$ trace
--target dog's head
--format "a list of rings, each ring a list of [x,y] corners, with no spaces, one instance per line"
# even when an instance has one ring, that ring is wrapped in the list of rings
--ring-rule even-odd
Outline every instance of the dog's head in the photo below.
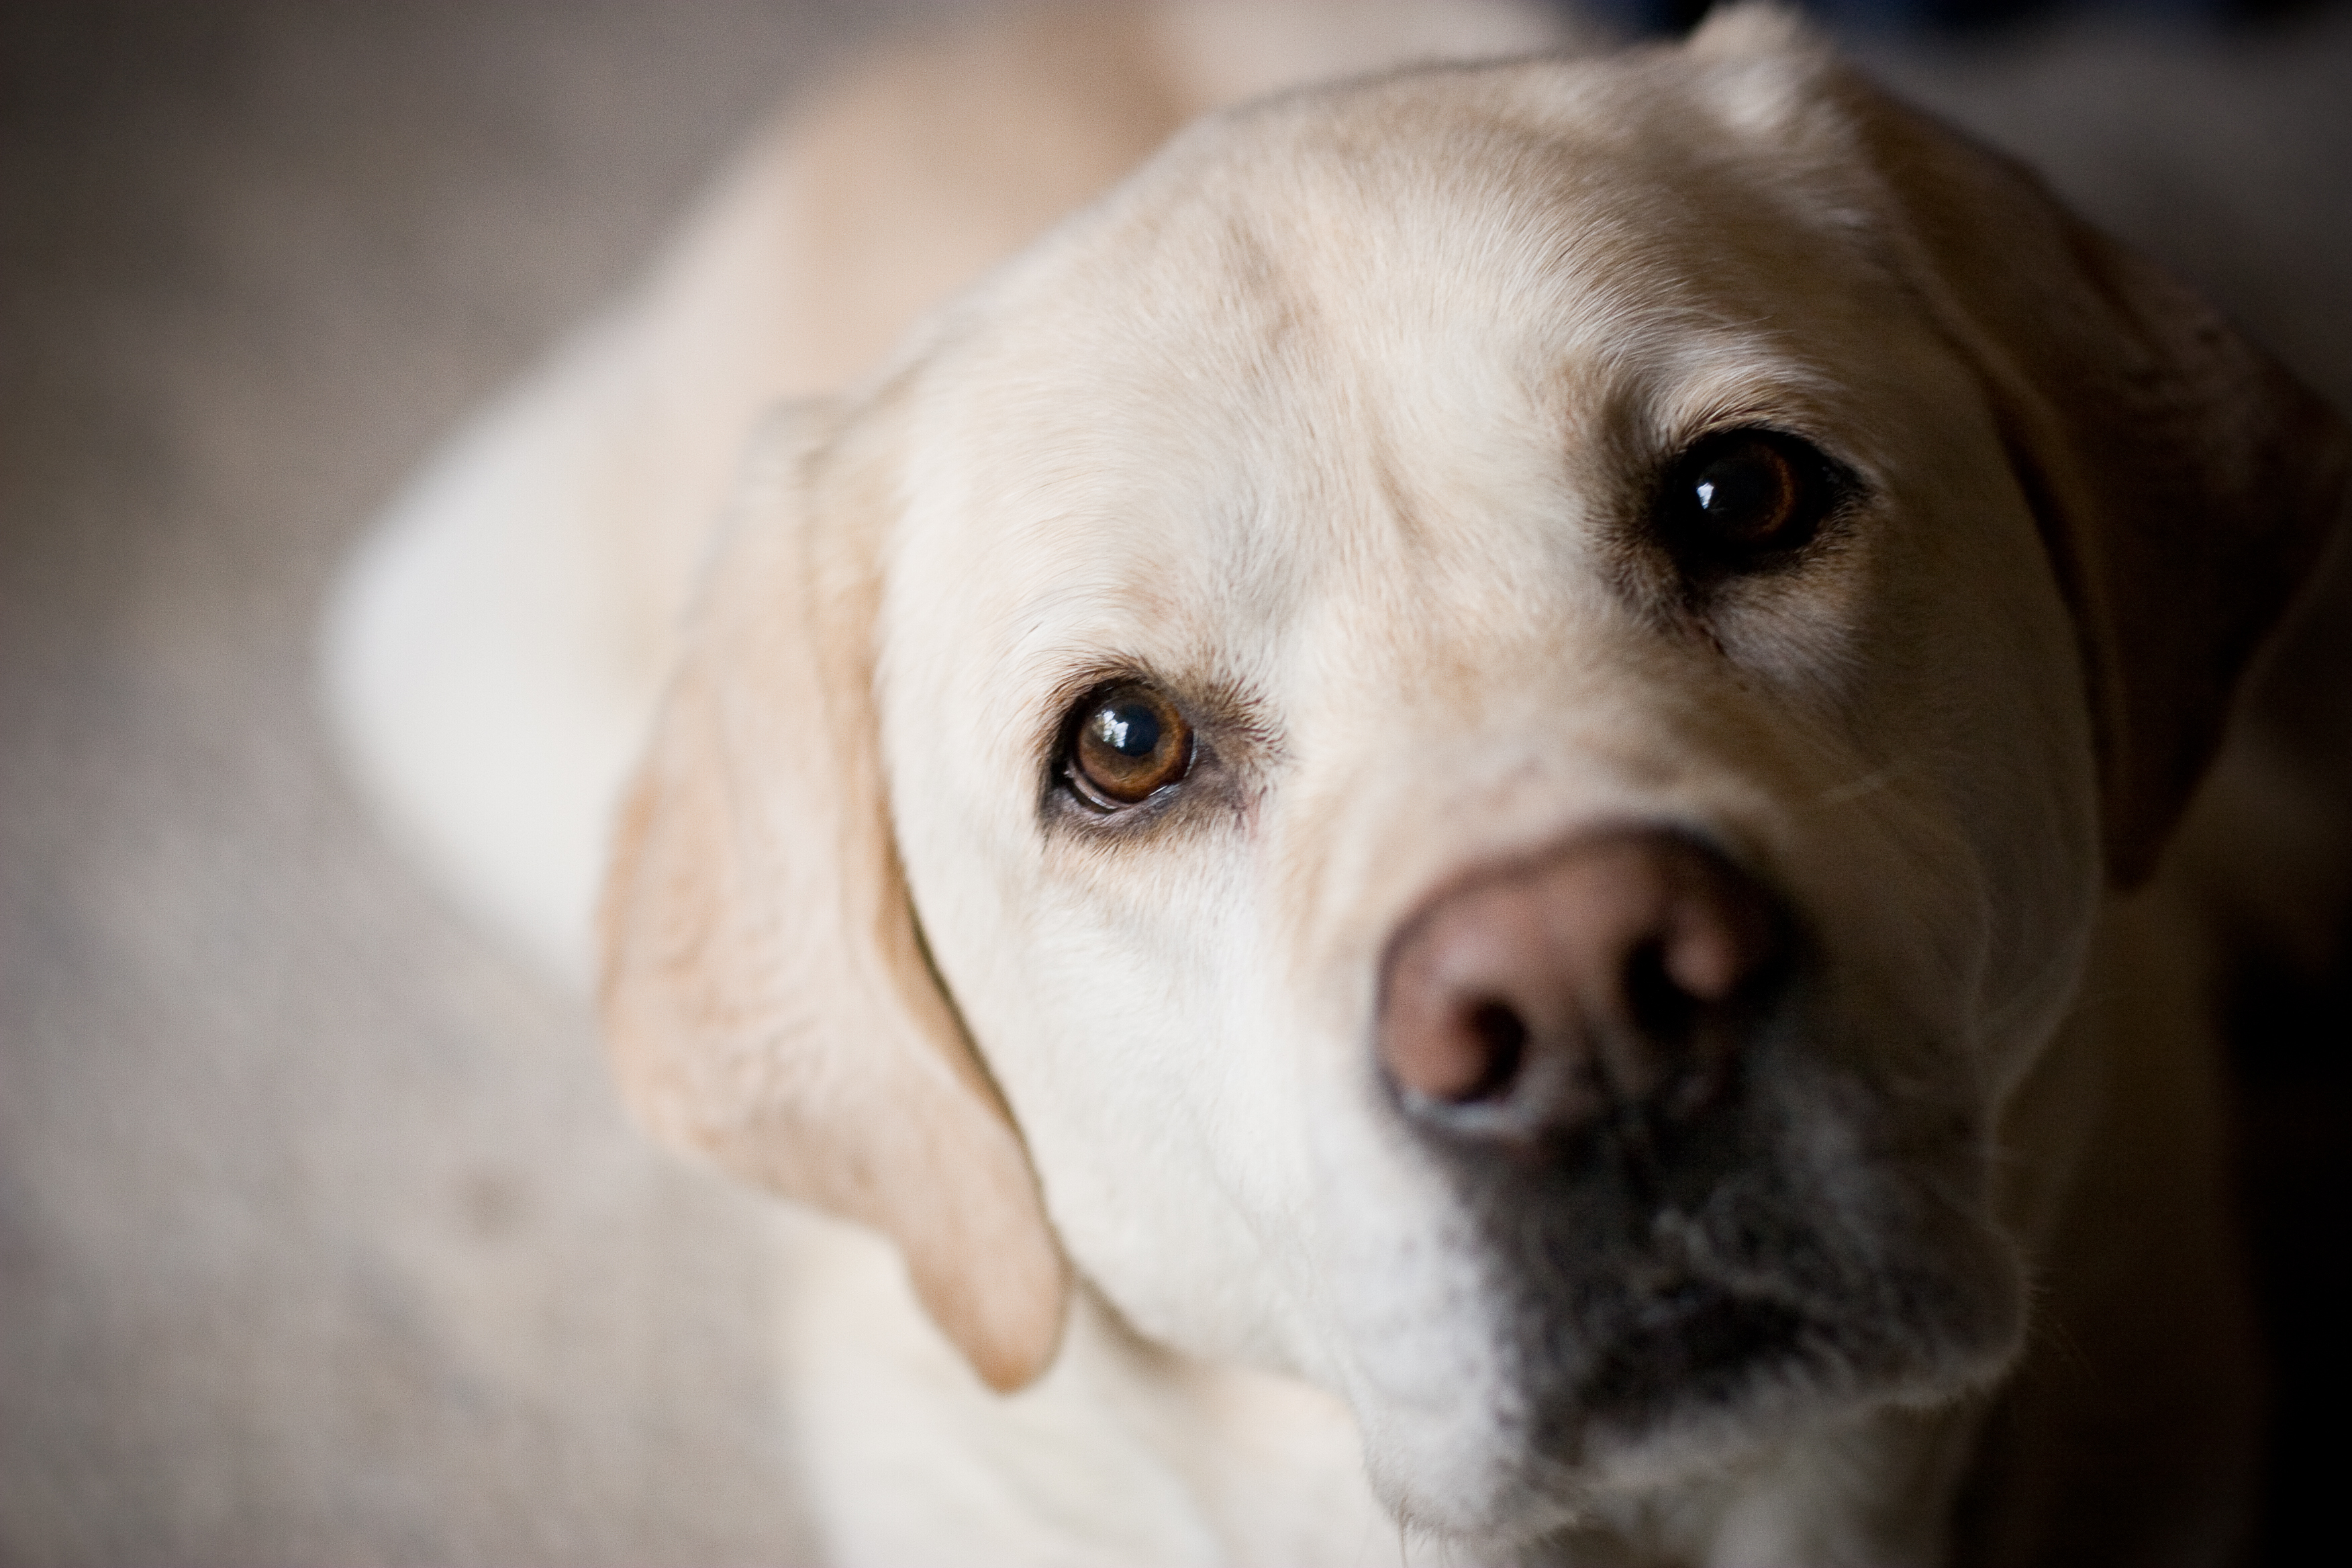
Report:
[[[1421,72],[1280,100],[1211,121],[945,316],[866,394],[783,421],[725,540],[624,825],[607,906],[607,1016],[625,1079],[655,1122],[740,1172],[893,1234],[929,1309],[991,1382],[1016,1386],[1051,1361],[1073,1271],[1146,1333],[1188,1352],[1297,1370],[1349,1400],[1390,1500],[1434,1526],[1496,1537],[1549,1528],[1588,1486],[1671,1475],[1791,1423],[1876,1403],[1936,1401],[1999,1373],[2021,1337],[2021,1264],[1987,1192],[1999,1110],[2066,1009],[2104,889],[2144,875],[2213,745],[2234,679],[2331,521],[2346,447],[2333,418],[2189,296],[2060,211],[2028,174],[1886,102],[1771,16],[1747,12],[1675,50]]]

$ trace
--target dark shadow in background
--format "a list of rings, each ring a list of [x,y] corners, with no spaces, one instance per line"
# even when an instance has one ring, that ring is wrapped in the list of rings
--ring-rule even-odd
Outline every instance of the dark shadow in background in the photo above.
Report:
[[[2025,23],[2088,15],[2126,16],[2137,20],[2223,26],[2252,26],[2286,19],[2336,0],[1801,0],[1804,10],[1844,34],[1925,32],[1951,37]],[[1702,20],[1716,0],[1590,0],[1580,7],[1584,14],[1604,17],[1633,33],[1668,35],[1685,32]]]

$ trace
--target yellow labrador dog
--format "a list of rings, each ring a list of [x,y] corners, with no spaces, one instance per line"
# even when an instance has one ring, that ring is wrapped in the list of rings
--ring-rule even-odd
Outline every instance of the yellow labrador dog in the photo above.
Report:
[[[487,423],[415,496],[362,563],[334,628],[337,693],[372,780],[425,839],[559,960],[579,951],[600,818],[669,671],[618,820],[603,909],[602,997],[621,1080],[654,1128],[816,1211],[793,1245],[784,1344],[807,1481],[831,1551],[844,1563],[1676,1563],[1751,1567],[2229,1562],[2247,1526],[2256,1394],[2226,1206],[2196,921],[2163,851],[2221,736],[2234,684],[2336,519],[2348,446],[2338,421],[2185,289],[2060,210],[2031,175],[1885,100],[1777,12],[1737,9],[1679,47],[1404,69],[1217,112],[918,327],[875,372],[769,417],[715,539],[698,525],[755,407],[846,379],[898,319],[1109,179],[1195,107],[1319,71],[1541,43],[1539,20],[1507,9],[1303,5],[1083,13],[1011,25],[881,67],[751,157],[647,294]],[[667,621],[695,555],[707,558],[673,655]]]

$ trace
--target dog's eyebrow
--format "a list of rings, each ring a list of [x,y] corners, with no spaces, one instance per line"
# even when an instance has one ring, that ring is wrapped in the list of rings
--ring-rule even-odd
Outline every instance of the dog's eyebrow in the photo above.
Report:
[[[1754,426],[1771,427],[1806,438],[1825,448],[1839,448],[1838,429],[1850,416],[1841,405],[1851,401],[1852,390],[1832,371],[1775,342],[1769,347],[1750,341],[1738,351],[1706,357],[1702,374],[1643,400],[1650,422],[1645,434],[1663,449],[1676,449],[1715,431]]]

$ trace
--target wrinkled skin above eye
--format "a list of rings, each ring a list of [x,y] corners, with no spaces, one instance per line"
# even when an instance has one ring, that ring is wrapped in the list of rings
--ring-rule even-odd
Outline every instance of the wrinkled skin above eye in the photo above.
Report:
[[[1193,754],[1192,732],[1181,711],[1161,693],[1137,681],[1100,689],[1082,703],[1066,752],[1065,772],[1074,792],[1088,804],[1106,811],[1138,804],[1182,779]]]

